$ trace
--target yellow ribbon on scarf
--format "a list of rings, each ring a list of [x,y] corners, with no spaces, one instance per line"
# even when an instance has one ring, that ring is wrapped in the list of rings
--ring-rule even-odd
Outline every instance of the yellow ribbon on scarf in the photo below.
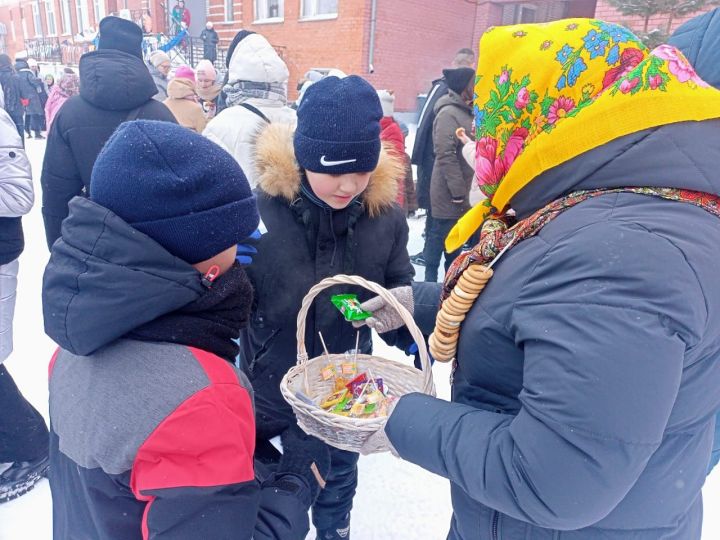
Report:
[[[505,211],[515,195],[543,172],[615,139],[641,130],[682,121],[700,121],[720,117],[720,93],[700,79],[682,53],[668,45],[662,45],[651,52],[628,30],[621,26],[592,19],[570,19],[545,24],[519,25],[490,28],[481,38],[475,97],[476,176],[481,189],[489,198],[465,214],[451,231],[445,243],[448,253],[461,247],[489,215]]]

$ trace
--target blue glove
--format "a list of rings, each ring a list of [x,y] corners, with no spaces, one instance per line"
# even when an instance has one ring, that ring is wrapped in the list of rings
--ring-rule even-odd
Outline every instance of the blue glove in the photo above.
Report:
[[[261,237],[263,235],[258,228],[251,236],[247,238],[241,243],[237,245],[237,249],[236,260],[242,265],[246,266],[252,264],[253,256],[257,254],[257,250],[254,246]]]

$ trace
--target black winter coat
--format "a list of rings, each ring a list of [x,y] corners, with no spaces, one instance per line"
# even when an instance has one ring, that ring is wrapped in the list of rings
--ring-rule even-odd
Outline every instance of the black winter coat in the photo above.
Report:
[[[384,152],[361,202],[352,203],[347,209],[336,211],[321,208],[300,191],[301,174],[294,159],[291,130],[287,125],[274,124],[264,130],[257,141],[258,205],[263,224],[267,231],[258,242],[258,252],[247,271],[256,291],[250,325],[241,333],[241,364],[251,380],[255,393],[256,417],[258,436],[268,438],[280,433],[284,424],[295,422],[290,408],[279,392],[280,379],[296,361],[296,319],[302,300],[310,288],[323,279],[338,274],[357,274],[388,288],[411,284],[414,273],[407,251],[408,228],[403,211],[395,203],[398,180],[404,173],[402,162]],[[330,295],[356,292],[361,300],[372,298],[372,292],[348,286],[325,290],[317,297],[306,322],[305,344],[310,357],[319,356],[323,350],[317,332],[322,331],[330,353],[342,353],[355,347],[356,331],[330,302]],[[361,331],[360,349],[367,354],[372,350],[371,332],[366,328]],[[383,336],[391,341],[394,336]]]
[[[22,122],[24,109],[21,102],[22,93],[21,92],[21,84],[20,79],[11,66],[6,66],[0,70],[0,83],[4,95],[5,109],[12,119],[17,124]]]
[[[421,112],[412,153],[411,163],[417,166],[417,190],[418,208],[431,209],[430,192],[430,187],[435,158],[433,139],[433,128],[435,116],[435,106],[438,100],[447,94],[449,90],[444,79],[438,79],[433,82],[426,102]]]
[[[157,93],[157,89],[147,68],[140,58],[117,50],[106,49],[88,53],[82,56],[80,62],[80,95],[70,98],[58,112],[50,130],[43,166],[41,180],[43,195],[43,216],[48,248],[60,237],[60,225],[68,213],[68,203],[75,196],[80,195],[89,188],[92,169],[99,152],[115,130],[122,122],[132,119],[145,119],[177,122],[165,105],[150,98]]]
[[[215,63],[217,56],[217,46],[219,42],[219,38],[217,32],[213,29],[204,29],[201,33],[200,37],[203,42],[203,58],[208,60],[213,63]]]
[[[30,115],[44,115],[44,110],[41,99],[41,93],[44,92],[44,86],[40,78],[35,75],[29,67],[28,63],[24,60],[20,60],[16,62],[16,68],[20,82],[21,97],[28,100],[28,104],[25,108],[25,112]]]

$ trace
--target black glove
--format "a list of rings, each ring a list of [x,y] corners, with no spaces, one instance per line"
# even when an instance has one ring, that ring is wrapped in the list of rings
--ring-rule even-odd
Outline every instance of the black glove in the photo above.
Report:
[[[330,470],[330,454],[327,445],[315,437],[306,434],[294,424],[282,433],[281,438],[283,449],[283,455],[278,465],[277,474],[294,474],[304,479],[310,489],[311,499],[310,504],[313,504],[325,482]]]

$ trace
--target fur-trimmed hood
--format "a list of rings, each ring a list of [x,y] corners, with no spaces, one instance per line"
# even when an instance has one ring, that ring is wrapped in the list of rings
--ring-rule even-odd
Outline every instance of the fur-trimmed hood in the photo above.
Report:
[[[277,123],[268,126],[257,136],[255,162],[257,173],[258,187],[270,196],[283,198],[290,202],[294,201],[300,193],[301,181],[301,171],[295,158],[293,144],[293,126]],[[363,195],[363,203],[370,217],[374,217],[395,203],[399,182],[405,178],[405,168],[401,157],[395,155],[383,144],[378,165],[371,175],[369,184]]]

